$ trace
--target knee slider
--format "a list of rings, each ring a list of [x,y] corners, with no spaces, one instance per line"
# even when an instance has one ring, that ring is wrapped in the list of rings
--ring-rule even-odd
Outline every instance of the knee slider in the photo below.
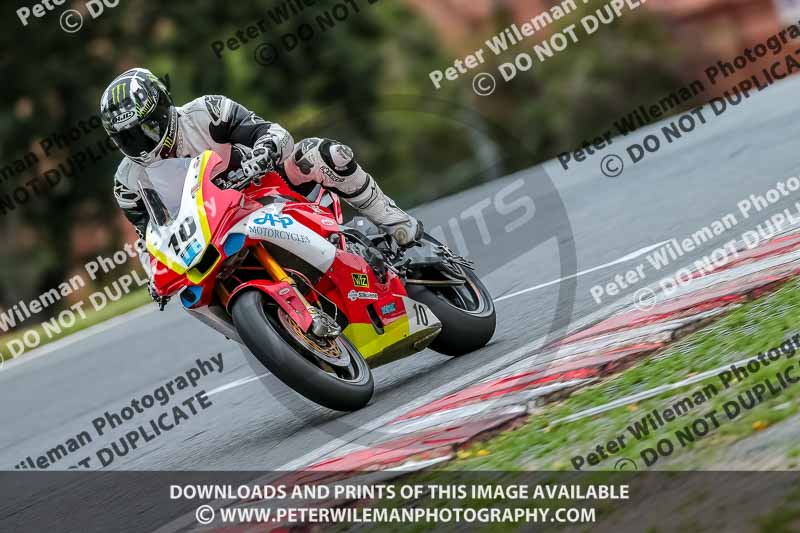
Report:
[[[323,162],[341,176],[349,176],[356,172],[358,166],[351,148],[337,141],[326,139],[319,144],[319,149]]]

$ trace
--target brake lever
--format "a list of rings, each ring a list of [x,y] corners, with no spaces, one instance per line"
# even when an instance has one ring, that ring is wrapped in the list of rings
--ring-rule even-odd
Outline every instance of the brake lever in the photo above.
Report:
[[[248,187],[251,183],[257,186],[261,186],[261,176],[249,177],[245,174],[243,169],[237,169],[239,170],[229,172],[225,180],[225,189],[233,189],[241,191]]]
[[[267,174],[276,170],[276,164],[272,161],[268,161],[266,169],[263,173],[251,177],[247,175],[243,168],[230,172],[228,176],[231,188],[235,188],[240,191],[243,190],[252,183],[257,186],[260,186],[262,182],[262,178]]]
[[[241,186],[245,184],[246,177],[242,169],[239,169],[235,171],[231,171],[222,179],[224,187],[223,188],[227,190],[232,189],[240,190],[245,187]]]

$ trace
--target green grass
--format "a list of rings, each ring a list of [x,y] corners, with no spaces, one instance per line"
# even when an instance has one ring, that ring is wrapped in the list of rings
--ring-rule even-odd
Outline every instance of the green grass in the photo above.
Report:
[[[676,442],[676,450],[669,458],[660,460],[651,468],[662,470],[695,470],[704,468],[732,448],[798,414],[800,407],[800,383],[775,395],[765,395],[763,402],[732,420],[720,414],[720,427],[682,448],[674,437],[675,432],[700,416],[722,406],[767,377],[793,366],[800,378],[800,352],[792,357],[782,357],[748,378],[725,389],[717,376],[646,400],[634,405],[622,406],[598,415],[570,422],[558,422],[565,417],[634,393],[681,381],[697,374],[748,358],[778,345],[786,338],[800,331],[796,318],[800,313],[800,282],[792,282],[768,296],[735,309],[713,324],[698,331],[620,374],[576,392],[559,402],[541,407],[523,426],[460,450],[456,459],[440,467],[413,474],[402,479],[403,484],[444,484],[459,472],[470,471],[468,479],[473,484],[498,482],[497,472],[504,472],[502,479],[504,483],[564,483],[558,472],[574,470],[570,460],[576,454],[585,455],[598,445],[624,433],[628,442],[626,448],[592,468],[583,468],[590,473],[574,481],[582,484],[619,482],[622,473],[611,473],[617,460],[624,457],[636,460],[640,470],[646,470],[639,455],[642,449],[653,447],[660,437],[671,436]],[[668,520],[677,513],[685,530],[709,530],[709,523],[700,521],[725,503],[729,510],[750,503],[719,492],[708,492],[708,487],[701,484],[698,491],[673,490],[663,509],[651,509],[653,516],[641,522],[644,530],[660,531],[659,520]],[[625,428],[652,409],[663,408],[709,384],[717,385],[718,394],[658,430],[656,434],[636,441]],[[800,519],[800,506],[796,494],[769,507],[760,508],[749,516],[751,526],[764,532],[797,530]],[[468,499],[463,501],[427,500],[420,503],[426,507],[490,507],[561,506],[565,502],[481,501]],[[599,521],[620,519],[643,511],[636,506],[621,506],[611,502],[596,502]],[[787,442],[784,450],[770,448],[767,454],[780,454],[785,468],[794,468],[800,456],[800,447],[794,442]],[[479,531],[528,530],[527,524],[496,524],[474,528]],[[394,530],[405,532],[426,530],[426,524],[406,524]],[[412,501],[377,502],[381,507],[413,506]],[[591,524],[576,525],[576,530],[591,531]],[[739,469],[758,466],[748,463]],[[542,530],[554,529],[543,524]]]
[[[627,448],[596,465],[601,469],[613,469],[617,460],[625,456],[641,464],[641,449],[653,447],[659,438],[670,437],[677,447],[669,460],[658,460],[654,468],[700,469],[722,448],[761,431],[797,414],[800,394],[800,384],[785,390],[775,397],[766,397],[761,404],[731,421],[722,413],[719,427],[685,448],[678,448],[674,432],[712,410],[720,410],[725,403],[775,372],[797,364],[800,354],[791,359],[782,358],[748,379],[724,391],[717,377],[649,399],[637,405],[622,406],[602,414],[572,422],[556,424],[559,419],[659,385],[678,382],[698,373],[753,356],[760,352],[779,345],[784,338],[800,331],[797,318],[800,313],[800,283],[793,281],[771,295],[737,308],[714,324],[692,334],[658,354],[603,382],[580,390],[562,401],[545,407],[522,426],[459,452],[459,458],[443,466],[444,470],[572,470],[571,458],[579,454],[585,456],[599,444],[604,444],[622,433],[626,438]],[[697,406],[686,415],[678,418],[656,432],[654,436],[637,442],[625,428],[653,409],[662,409],[676,400],[696,391],[708,383],[716,384],[721,393],[705,404]],[[786,450],[787,456],[798,451]]]
[[[21,340],[27,331],[35,331],[39,336],[41,340],[37,348],[57,340],[138,308],[152,301],[146,288],[134,291],[117,301],[111,302],[99,311],[86,311],[86,318],[82,320],[76,312],[77,321],[71,328],[62,328],[60,332],[46,333],[41,324],[35,325],[7,335],[0,337],[0,358],[7,361],[13,357],[7,344],[13,340]],[[25,352],[16,357],[24,357],[33,348],[26,348]]]

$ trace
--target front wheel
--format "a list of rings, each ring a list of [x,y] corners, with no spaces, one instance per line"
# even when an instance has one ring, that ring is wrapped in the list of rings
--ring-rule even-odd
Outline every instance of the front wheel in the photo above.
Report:
[[[442,330],[429,347],[438,352],[452,356],[463,355],[481,348],[491,340],[496,328],[496,312],[491,295],[477,275],[470,268],[458,267],[465,280],[465,284],[456,286],[420,285],[409,285],[407,289],[410,297],[427,305],[440,320],[442,324]]]
[[[331,339],[320,339],[304,333],[288,315],[275,304],[270,304],[264,293],[254,290],[243,292],[233,303],[232,314],[235,327],[243,342],[264,366],[290,388],[314,402],[331,409],[341,411],[355,411],[367,405],[374,393],[374,383],[370,369],[360,353],[344,335]]]

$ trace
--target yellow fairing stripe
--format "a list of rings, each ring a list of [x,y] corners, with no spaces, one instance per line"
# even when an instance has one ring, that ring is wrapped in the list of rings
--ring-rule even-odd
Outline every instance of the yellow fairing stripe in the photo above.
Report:
[[[206,151],[203,155],[198,175],[198,190],[196,194],[197,209],[204,240],[210,246],[211,235],[203,198],[203,178],[208,161],[214,152]],[[180,275],[184,275],[188,270],[186,266],[170,259],[148,241],[146,244],[148,252],[171,270]]]
[[[204,241],[205,242],[210,244],[211,238],[210,226],[207,218],[205,204],[203,198],[203,187],[205,171],[208,161],[213,153],[211,150],[204,152],[199,171],[199,187],[196,196],[197,207],[201,224],[201,228],[203,233]]]
[[[384,328],[384,334],[378,335],[374,328],[371,324],[361,323],[352,323],[347,326],[343,333],[358,349],[364,358],[366,359],[380,353],[386,348],[393,345],[409,336],[410,332],[408,317],[403,317],[396,320]]]
[[[147,249],[149,253],[168,268],[181,276],[186,273],[187,269],[183,264],[175,262],[164,254],[151,243],[148,238],[147,245]]]

